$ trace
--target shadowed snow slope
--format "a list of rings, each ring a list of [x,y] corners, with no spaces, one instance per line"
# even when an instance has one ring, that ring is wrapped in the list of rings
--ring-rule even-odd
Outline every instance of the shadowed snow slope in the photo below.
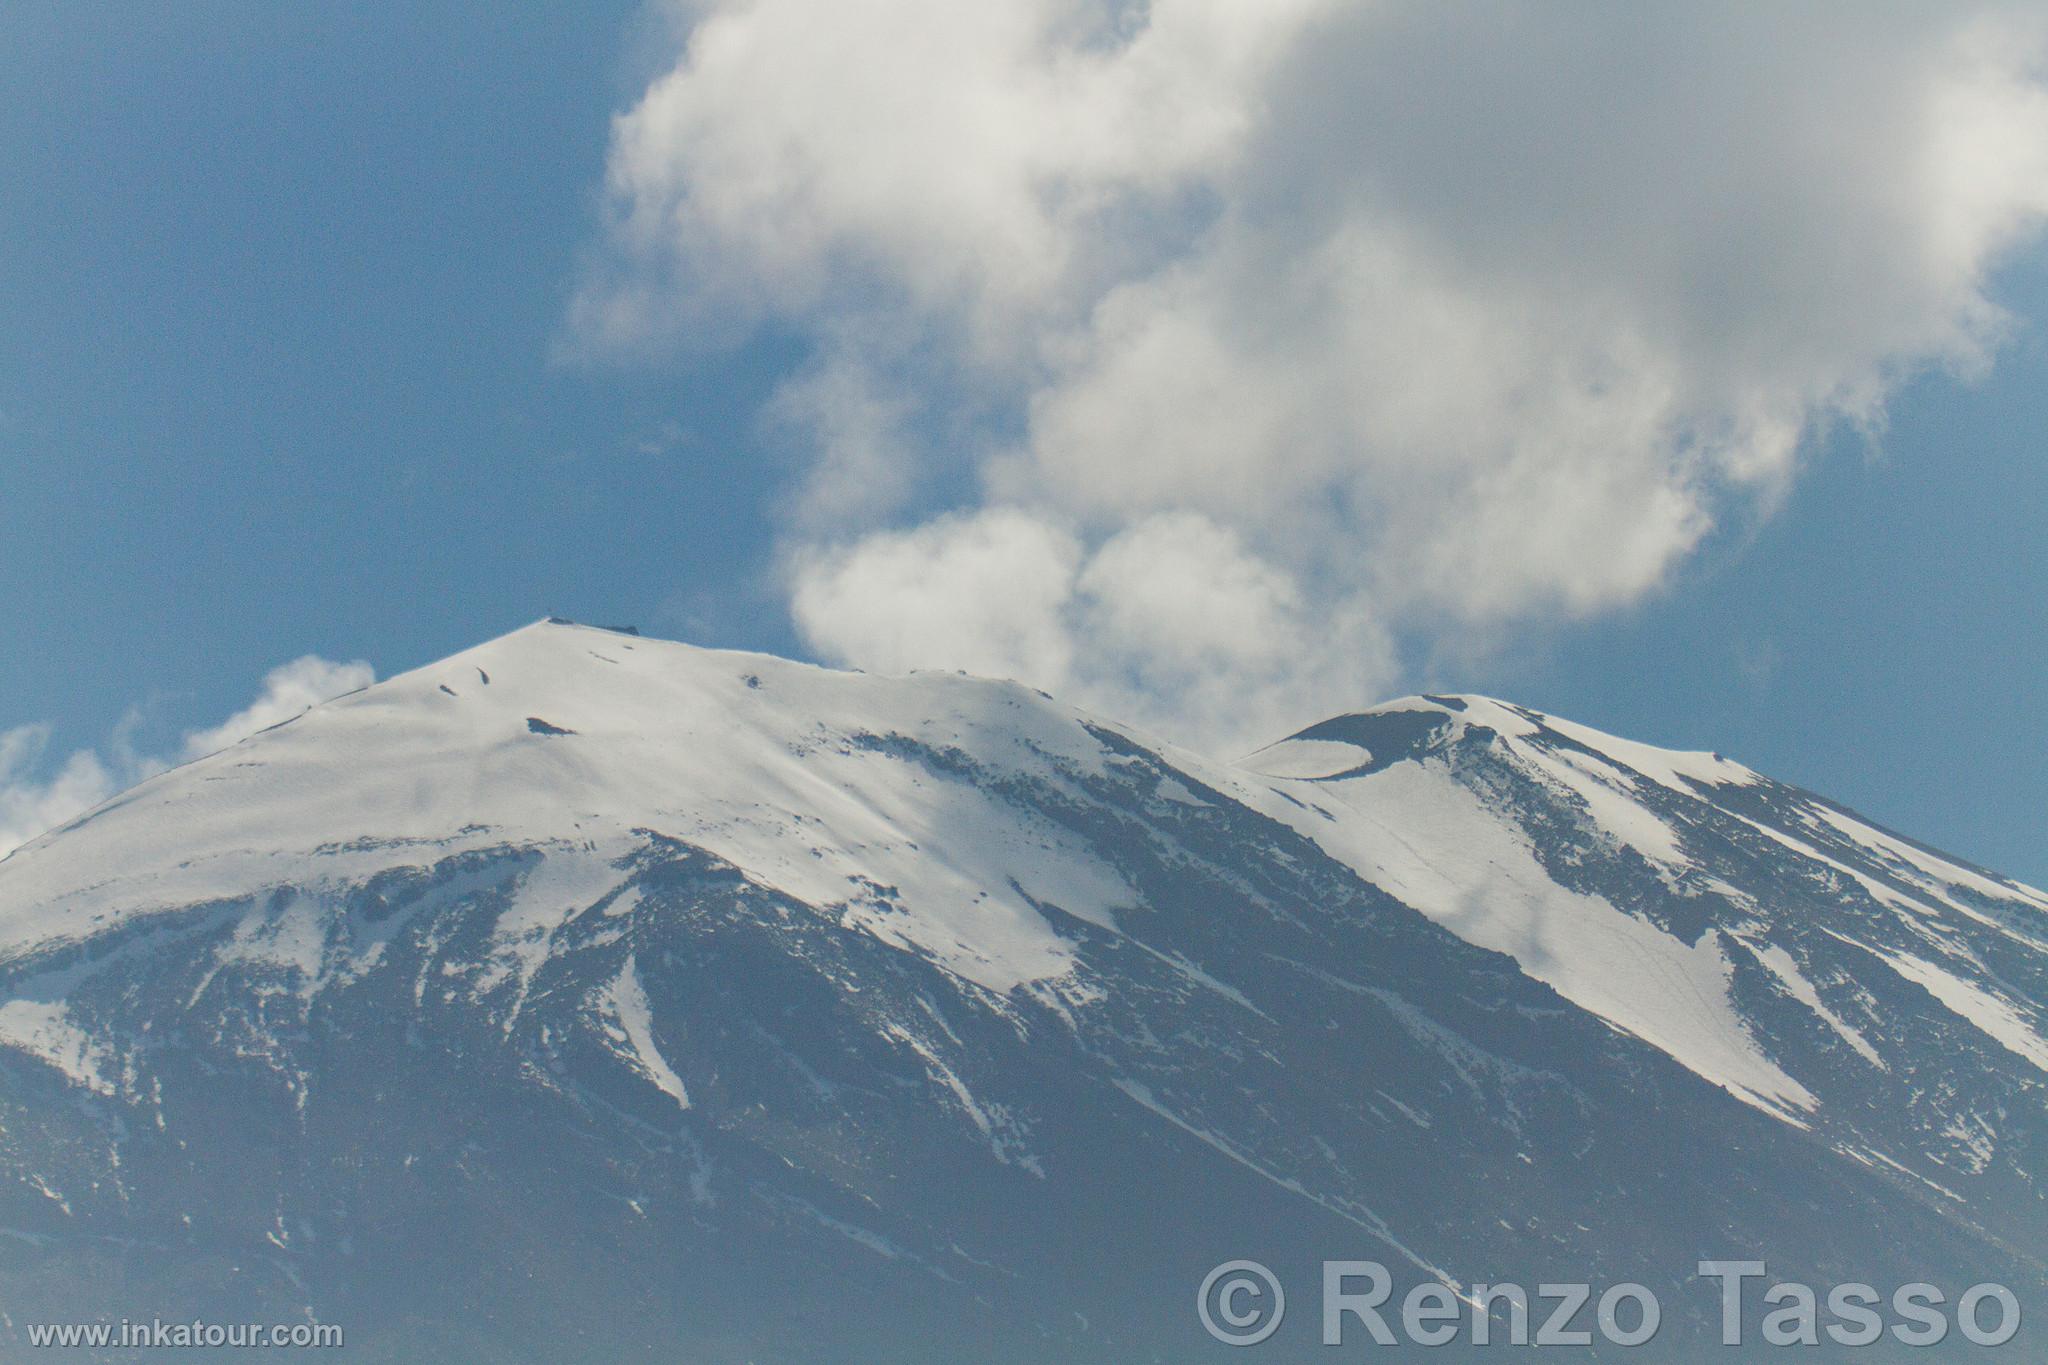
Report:
[[[148,782],[0,862],[0,1342],[30,1321],[160,1309],[165,1316],[340,1321],[362,1360],[1195,1359],[1211,1348],[1187,1300],[1209,1264],[1254,1255],[1312,1285],[1323,1257],[1383,1259],[1405,1280],[1639,1279],[1664,1299],[1670,1359],[1704,1347],[1720,1308],[1691,1278],[1698,1258],[1755,1256],[1814,1280],[2047,1283],[2048,900],[1714,755],[1665,752],[1482,697],[1410,698],[1320,724],[1232,765],[1200,759],[1016,685],[936,673],[881,679],[548,621],[338,700]],[[1313,1311],[1268,1344],[1272,1358],[1318,1358]]]

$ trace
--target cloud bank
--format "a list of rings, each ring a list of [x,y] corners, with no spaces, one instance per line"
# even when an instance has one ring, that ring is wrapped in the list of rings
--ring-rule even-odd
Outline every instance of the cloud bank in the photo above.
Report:
[[[1512,623],[1601,613],[1652,595],[1720,523],[1770,510],[1819,432],[1841,423],[1876,431],[1889,396],[1916,371],[1979,372],[2013,323],[1992,298],[1993,272],[2048,221],[2048,25],[2036,6],[1987,3],[1609,7],[1390,0],[1153,1],[705,0],[685,10],[686,48],[612,131],[609,242],[574,306],[573,329],[588,349],[728,344],[765,325],[807,337],[813,358],[776,404],[813,456],[790,506],[787,569],[793,620],[821,655],[867,668],[962,667],[1061,688],[1217,748],[1371,697],[1400,673],[1399,640],[1458,640]]]
[[[159,771],[223,749],[254,733],[294,717],[321,702],[374,683],[374,669],[364,661],[338,663],[310,654],[270,670],[251,705],[216,726],[185,733],[174,758],[139,753],[130,741],[134,716],[117,731],[106,752],[76,750],[46,776],[50,728],[39,723],[0,731],[0,857]]]

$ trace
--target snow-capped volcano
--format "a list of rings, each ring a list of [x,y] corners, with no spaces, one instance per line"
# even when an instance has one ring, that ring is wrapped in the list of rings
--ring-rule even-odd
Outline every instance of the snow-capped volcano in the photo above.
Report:
[[[548,621],[354,694],[154,779],[0,861],[0,1342],[23,1322],[128,1315],[309,1316],[349,1325],[363,1359],[1186,1359],[1210,1348],[1188,1300],[1208,1265],[1246,1255],[1315,1282],[1315,1260],[1368,1257],[1443,1283],[1606,1277],[1660,1288],[1676,1355],[1720,1306],[1691,1281],[1699,1258],[1753,1256],[1818,1281],[2048,1284],[2048,897],[1920,846],[1717,755],[1664,752],[1484,697],[1414,697],[1324,722],[1231,765],[1194,756],[1020,686],[943,673],[881,679]]]

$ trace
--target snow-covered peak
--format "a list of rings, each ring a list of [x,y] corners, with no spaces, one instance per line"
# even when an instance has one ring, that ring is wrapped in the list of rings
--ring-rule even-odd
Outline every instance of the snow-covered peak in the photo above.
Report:
[[[1273,812],[1375,883],[1472,943],[1503,952],[1572,1001],[1775,1114],[1801,1124],[1820,1101],[1774,1057],[1738,1001],[1738,978],[1761,966],[1860,1055],[1871,1051],[1861,1032],[1821,1001],[1784,944],[1825,935],[1856,947],[1954,1007],[1973,1027],[2031,1063],[2048,1056],[2048,1011],[1983,973],[1977,949],[1962,946],[1961,926],[2001,933],[2038,971],[2048,947],[2048,896],[1899,838],[1820,798],[1774,782],[1718,754],[1661,749],[1487,696],[1410,696],[1315,724],[1239,763],[1289,802]],[[1800,914],[1811,888],[1872,907],[1877,919],[1854,937],[1844,918],[1820,925]],[[1641,878],[1669,902],[1646,914]],[[1930,971],[1921,953],[1932,951],[1944,965]]]
[[[492,931],[482,989],[532,981],[575,914],[636,896],[634,867],[652,841],[703,851],[762,887],[991,991],[1077,992],[1075,921],[1118,937],[1131,914],[1154,912],[1127,841],[1172,846],[1181,812],[1214,812],[1256,858],[1263,829],[1289,828],[1352,874],[1470,943],[1504,953],[1569,1000],[1772,1113],[1801,1122],[1821,1101],[1758,1034],[1738,1000],[1744,975],[1767,969],[1821,1019],[1848,1017],[1817,994],[1789,949],[1820,930],[1784,886],[1852,891],[1887,918],[1854,941],[2026,1057],[2048,1056],[2038,1009],[1978,966],[1961,929],[2039,950],[2048,897],[1954,863],[1717,755],[1656,749],[1489,697],[1427,695],[1330,718],[1230,766],[1159,746],[1018,684],[937,672],[886,678],[548,620],[347,696],[146,783],[0,861],[0,966],[149,917],[215,904],[281,907],[234,951],[277,953],[311,983],[336,966],[321,915],[379,878],[481,853],[527,860]],[[1189,965],[1189,979],[1229,996],[1228,984]],[[1841,1022],[1852,1047],[1870,1047],[1855,1022]]]
[[[1100,766],[1103,750],[1071,711],[1024,687],[935,673],[890,680],[740,652],[707,649],[548,620],[325,704],[223,751],[154,778],[0,862],[0,962],[55,938],[78,939],[127,916],[246,894],[252,886],[333,886],[370,876],[402,857],[420,861],[493,846],[545,846],[582,868],[577,893],[624,878],[610,866],[649,830],[721,856],[764,884],[816,905],[841,905],[996,990],[1061,974],[1067,949],[1029,902],[1047,898],[1080,915],[1106,918],[1125,893],[1115,876],[1081,848],[1061,846],[1059,832],[1022,823],[970,782],[936,784],[888,753],[889,736],[974,754],[980,761],[1044,769]],[[538,935],[557,910],[541,906],[516,929]]]

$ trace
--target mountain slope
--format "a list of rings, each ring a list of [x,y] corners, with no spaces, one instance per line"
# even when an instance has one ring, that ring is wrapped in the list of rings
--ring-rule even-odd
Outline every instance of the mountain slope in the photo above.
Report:
[[[1756,1254],[1814,1280],[2047,1283],[2048,900],[1717,757],[1657,751],[1485,698],[1412,698],[1323,723],[1232,766],[1172,749],[1015,685],[934,673],[889,680],[546,622],[348,697],[154,780],[0,861],[0,1282],[14,1287],[1,1324],[108,1316],[108,1302],[230,1320],[296,1314],[344,1324],[363,1359],[1190,1359],[1210,1348],[1188,1301],[1209,1265],[1249,1255],[1308,1290],[1324,1257],[1382,1259],[1408,1280],[1640,1279],[1663,1297],[1675,1359],[1719,1317],[1693,1263]],[[1268,1350],[1316,1358],[1313,1305]]]

